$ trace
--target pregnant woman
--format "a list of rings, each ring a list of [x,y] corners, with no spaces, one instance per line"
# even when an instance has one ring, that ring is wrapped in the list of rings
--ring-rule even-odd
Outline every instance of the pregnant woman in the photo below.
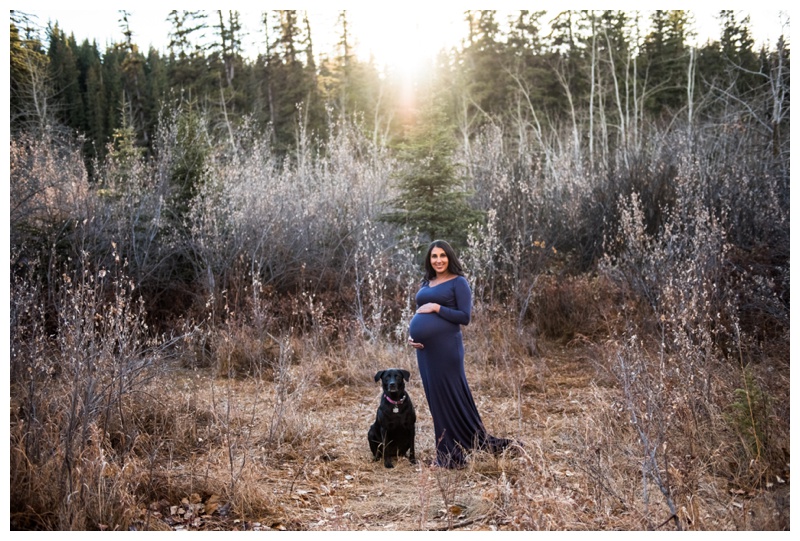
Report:
[[[467,383],[464,366],[464,351],[461,328],[470,322],[472,300],[470,287],[453,249],[445,240],[435,240],[429,247],[425,261],[425,278],[416,296],[417,310],[409,325],[409,342],[417,351],[418,367],[434,425],[437,452],[435,465],[450,468],[463,467],[469,449],[480,449],[498,453],[510,444],[511,440],[490,436],[484,427]]]

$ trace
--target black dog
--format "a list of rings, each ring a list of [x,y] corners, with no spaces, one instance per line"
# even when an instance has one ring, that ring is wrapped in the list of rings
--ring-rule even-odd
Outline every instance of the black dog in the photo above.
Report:
[[[393,456],[407,456],[412,464],[416,464],[414,441],[416,416],[412,402],[409,396],[405,391],[405,383],[410,377],[409,371],[400,369],[389,369],[377,372],[374,378],[376,382],[382,381],[383,394],[376,415],[376,420],[369,430],[368,435],[369,443],[375,462],[383,457],[385,468],[393,468]]]

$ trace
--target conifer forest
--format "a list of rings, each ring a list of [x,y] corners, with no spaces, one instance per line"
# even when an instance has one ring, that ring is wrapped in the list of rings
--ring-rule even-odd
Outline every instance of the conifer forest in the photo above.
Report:
[[[141,48],[122,10],[117,41],[102,46],[24,11],[10,10],[9,264],[10,520],[11,530],[583,530],[789,530],[790,30],[757,44],[746,12],[719,11],[719,33],[698,45],[690,11],[464,11],[461,43],[441,50],[410,86],[398,72],[358,55],[348,11],[336,11],[333,48],[318,46],[319,29],[304,10],[265,11],[256,16],[261,53],[245,54],[242,14],[236,11],[164,11],[170,30],[164,50]],[[408,331],[428,244],[447,239],[457,251],[472,289],[472,322],[463,327],[466,375],[486,427],[525,444],[498,455],[475,451],[463,470],[428,466],[437,444]],[[401,458],[391,470],[371,456],[366,436],[381,394],[373,375],[392,366],[412,373],[406,387],[417,408],[417,465]]]

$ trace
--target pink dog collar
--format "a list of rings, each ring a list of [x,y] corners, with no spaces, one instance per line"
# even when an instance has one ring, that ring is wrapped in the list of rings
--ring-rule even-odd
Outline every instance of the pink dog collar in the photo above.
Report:
[[[398,413],[399,412],[398,405],[399,405],[403,404],[407,395],[404,395],[403,398],[398,401],[392,400],[388,395],[384,394],[384,398],[389,402],[394,405],[393,411],[394,413]]]

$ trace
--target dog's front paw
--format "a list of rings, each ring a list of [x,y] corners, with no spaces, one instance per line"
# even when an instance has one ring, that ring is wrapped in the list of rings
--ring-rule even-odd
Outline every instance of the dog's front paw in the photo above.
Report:
[[[417,459],[413,456],[409,457],[410,464],[417,464]]]
[[[388,468],[394,468],[394,466],[392,462],[390,462],[386,461],[388,462],[384,462],[385,467]]]

